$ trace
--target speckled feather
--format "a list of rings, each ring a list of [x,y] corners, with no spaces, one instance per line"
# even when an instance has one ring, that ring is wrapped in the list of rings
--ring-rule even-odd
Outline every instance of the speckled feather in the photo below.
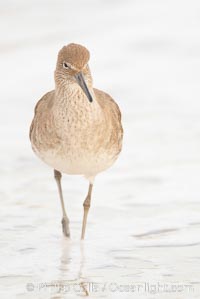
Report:
[[[49,165],[62,172],[70,174],[78,174],[85,175],[88,179],[93,178],[100,172],[111,166],[117,158],[121,150],[122,144],[123,131],[121,123],[121,114],[118,106],[110,96],[104,92],[92,87],[92,79],[88,65],[86,65],[89,58],[89,53],[86,48],[80,48],[73,51],[73,55],[65,52],[67,47],[59,51],[57,66],[55,73],[56,88],[43,96],[41,100],[37,103],[35,110],[35,115],[30,130],[30,137],[33,149],[40,158]],[[89,102],[85,94],[76,82],[70,79],[70,75],[65,77],[61,65],[64,55],[65,59],[68,63],[70,58],[70,64],[82,71],[93,98],[93,103]],[[81,61],[77,61],[79,57]]]

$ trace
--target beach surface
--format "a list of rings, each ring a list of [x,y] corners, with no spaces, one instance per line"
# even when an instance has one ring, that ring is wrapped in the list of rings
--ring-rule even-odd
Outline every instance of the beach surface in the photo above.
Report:
[[[20,0],[16,1],[1,1],[0,6],[0,61],[1,95],[0,108],[1,164],[0,211],[0,298],[7,299],[45,298],[57,299],[90,297],[94,298],[199,299],[200,291],[200,105],[200,32],[200,1],[160,0],[94,1],[88,0],[76,2],[71,0],[67,1],[40,0],[30,1]],[[47,91],[54,89],[53,75],[58,50],[70,41],[85,45],[91,52],[90,66],[94,80],[94,86],[111,94],[120,106],[123,118],[124,136],[123,152],[115,165],[109,170],[96,178],[85,241],[80,242],[83,205],[89,183],[83,177],[63,175],[63,190],[71,228],[71,241],[67,240],[62,236],[61,223],[61,209],[52,169],[40,161],[31,150],[28,134],[35,104]]]

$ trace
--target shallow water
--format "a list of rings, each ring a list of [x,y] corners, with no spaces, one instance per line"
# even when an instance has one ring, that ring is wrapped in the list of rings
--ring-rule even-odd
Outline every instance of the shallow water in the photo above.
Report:
[[[79,3],[79,11],[74,1],[8,1],[1,1],[0,19],[1,37],[0,75],[3,83],[1,87],[0,132],[2,138],[1,149],[0,228],[1,232],[0,245],[0,298],[49,298],[53,299],[76,298],[87,296],[91,298],[141,298],[184,299],[200,298],[200,197],[199,192],[200,162],[199,154],[200,150],[199,86],[200,72],[199,12],[200,5],[198,1],[125,1],[94,1],[88,0]],[[91,66],[96,86],[105,90],[116,98],[122,110],[125,133],[123,154],[113,168],[96,178],[85,242],[80,242],[82,215],[82,204],[87,191],[87,181],[79,177],[63,176],[63,189],[70,222],[72,237],[70,241],[63,238],[61,230],[61,210],[52,170],[37,159],[31,150],[28,138],[28,131],[35,103],[45,92],[53,88],[53,73],[57,51],[62,45],[72,41],[85,44],[91,51]]]

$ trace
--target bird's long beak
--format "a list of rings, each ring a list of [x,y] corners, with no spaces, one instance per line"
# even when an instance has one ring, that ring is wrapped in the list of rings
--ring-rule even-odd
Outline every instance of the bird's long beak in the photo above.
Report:
[[[78,72],[80,73],[75,74],[75,78],[77,82],[82,89],[86,95],[89,101],[92,102],[93,100],[93,99],[89,90],[87,86],[83,75],[82,72]]]

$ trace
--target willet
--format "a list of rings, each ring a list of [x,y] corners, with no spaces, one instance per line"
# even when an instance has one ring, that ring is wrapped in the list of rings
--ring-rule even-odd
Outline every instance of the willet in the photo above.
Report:
[[[65,236],[70,237],[69,220],[66,211],[62,192],[61,181],[61,173],[76,175],[84,175],[89,181],[89,191],[83,204],[84,210],[81,239],[84,239],[88,212],[90,207],[92,190],[95,176],[110,167],[116,160],[121,150],[122,145],[123,131],[121,123],[121,114],[118,106],[112,98],[106,93],[100,90],[93,88],[92,78],[88,64],[90,55],[88,50],[83,46],[76,44],[69,44],[61,49],[58,54],[57,63],[55,73],[55,89],[47,93],[40,99],[35,108],[35,114],[30,129],[30,138],[33,150],[39,158],[54,169],[54,175],[57,183],[62,209],[63,216],[62,221],[63,232]]]

